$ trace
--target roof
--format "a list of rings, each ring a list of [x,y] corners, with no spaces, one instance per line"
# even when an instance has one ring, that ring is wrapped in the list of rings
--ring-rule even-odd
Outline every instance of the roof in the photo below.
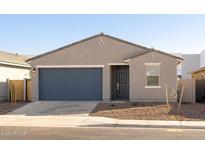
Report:
[[[201,68],[194,70],[188,73],[192,74],[203,71],[205,70],[205,67],[201,67]]]
[[[64,49],[78,44],[92,39],[97,37],[102,36],[115,40],[131,45],[137,47],[144,49],[146,52],[142,54],[144,54],[149,53],[152,48],[148,48],[138,44],[134,43],[121,39],[108,35],[108,34],[101,33],[96,35],[95,35],[81,40],[67,45],[60,48],[58,48],[54,50],[38,55],[31,58],[25,61],[30,61],[36,59],[47,55],[58,51]],[[158,52],[159,52],[168,56],[170,56],[177,59],[184,60],[180,57],[179,57],[163,52],[158,50],[154,50]]]
[[[29,57],[21,55],[11,53],[3,51],[0,51],[0,64],[12,65],[16,66],[25,67],[30,67],[29,64],[28,64],[24,61],[29,58]]]
[[[156,50],[152,48],[148,51],[146,52],[144,52],[135,56],[131,58],[128,59],[133,59],[141,56],[147,54],[151,52],[155,52],[165,55],[169,56],[178,60],[184,60],[180,57],[178,57],[171,54],[169,54],[165,52],[159,51],[161,50]]]

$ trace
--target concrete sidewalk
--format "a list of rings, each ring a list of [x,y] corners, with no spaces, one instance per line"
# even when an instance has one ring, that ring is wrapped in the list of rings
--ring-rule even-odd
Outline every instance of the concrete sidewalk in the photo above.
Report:
[[[3,115],[1,116],[0,117],[0,126],[29,126],[34,127],[32,126],[41,127],[127,127],[131,128],[136,127],[167,127],[188,128],[205,128],[205,121],[168,121],[148,120],[121,120],[108,118],[98,117],[92,117],[88,116],[84,117],[66,116],[33,116],[13,115]]]
[[[105,118],[97,117],[92,117],[86,116],[82,117],[76,116],[65,116],[67,115],[59,116],[33,116],[15,115],[4,115],[0,116],[0,126],[28,126],[47,127],[78,127],[89,126],[89,127],[93,125],[93,126],[102,125],[109,125],[113,124],[114,125],[116,124],[118,120],[114,119]]]

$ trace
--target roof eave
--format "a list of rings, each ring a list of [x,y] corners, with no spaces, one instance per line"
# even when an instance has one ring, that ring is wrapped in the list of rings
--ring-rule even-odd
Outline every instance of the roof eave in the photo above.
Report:
[[[28,68],[32,67],[31,66],[26,64],[15,63],[3,61],[0,61],[0,64],[14,66]]]

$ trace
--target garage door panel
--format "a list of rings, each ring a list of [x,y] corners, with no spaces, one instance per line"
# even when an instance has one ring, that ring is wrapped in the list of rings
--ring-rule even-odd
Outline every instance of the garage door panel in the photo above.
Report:
[[[51,68],[45,68],[40,70],[46,73],[41,74],[42,78],[43,76],[47,76],[51,77],[46,80],[50,81],[60,81],[58,80],[67,81],[75,81],[79,80],[80,81],[84,79],[89,80],[96,79],[98,79],[93,77],[97,76],[99,77],[101,76],[100,71],[101,73],[101,68]],[[62,76],[58,76],[58,78],[55,77],[57,76],[52,76],[57,73]],[[75,74],[75,79],[69,77]],[[97,73],[98,71],[99,73],[99,74]]]
[[[63,82],[50,82],[44,83],[44,87],[54,87],[59,88],[57,87],[65,88],[63,87],[68,88],[76,88],[74,87],[79,88],[92,88],[93,86],[93,88],[97,87],[96,88],[100,86],[100,84],[90,83],[79,82],[75,82],[67,83],[71,81],[65,81]],[[94,80],[93,82],[95,82]]]
[[[39,96],[40,100],[102,100],[102,69],[100,68],[56,68],[54,69],[49,68],[45,69],[40,69],[39,74]]]
[[[84,92],[79,95],[76,95],[76,92],[79,93],[81,93],[79,92],[83,90],[78,91],[69,91],[67,92],[63,91],[65,92],[54,91],[50,90],[52,91],[46,92],[43,94],[45,96],[40,100],[101,100],[101,95],[99,95],[97,91],[91,95],[90,94],[89,92]],[[93,95],[95,95],[95,98],[94,97],[93,99]],[[55,96],[58,95],[58,97]],[[95,99],[98,98],[100,99]]]

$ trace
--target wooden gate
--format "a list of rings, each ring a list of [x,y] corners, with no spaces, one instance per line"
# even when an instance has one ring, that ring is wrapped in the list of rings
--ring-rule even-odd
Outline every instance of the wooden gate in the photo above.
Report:
[[[205,79],[200,79],[202,80],[196,80],[196,102],[205,102]]]
[[[31,81],[27,79],[23,80],[8,80],[9,94],[9,100],[13,102],[24,101],[31,101]]]
[[[11,80],[10,79],[9,84],[10,100],[15,101],[23,101],[24,99],[24,81],[22,80]]]

